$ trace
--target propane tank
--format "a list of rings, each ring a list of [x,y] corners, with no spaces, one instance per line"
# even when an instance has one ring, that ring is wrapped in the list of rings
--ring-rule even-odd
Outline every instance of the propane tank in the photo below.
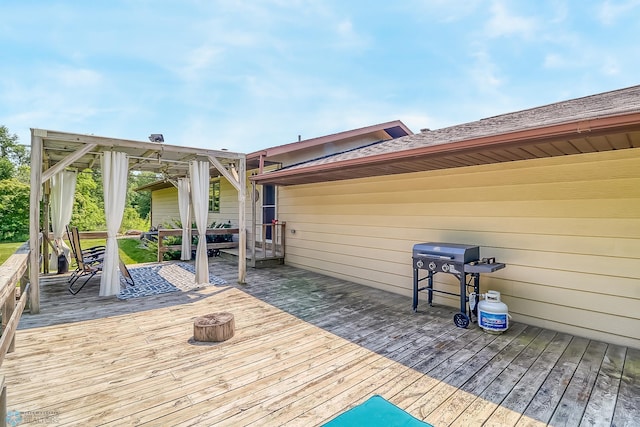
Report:
[[[487,332],[494,333],[500,333],[507,330],[509,317],[508,312],[508,308],[506,304],[500,301],[500,293],[497,291],[489,290],[485,295],[485,299],[478,302],[478,325]]]

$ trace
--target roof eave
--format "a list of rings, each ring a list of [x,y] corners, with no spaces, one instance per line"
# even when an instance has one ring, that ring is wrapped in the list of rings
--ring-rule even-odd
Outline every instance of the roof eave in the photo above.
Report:
[[[528,145],[561,138],[566,138],[587,133],[594,136],[613,131],[622,132],[626,130],[640,130],[640,112],[633,113],[602,117],[576,121],[542,127],[532,128],[511,132],[434,145],[351,159],[336,162],[293,169],[286,169],[264,173],[249,178],[259,184],[272,184],[285,185],[329,181],[325,176],[332,171],[350,169],[356,170],[361,167],[378,164],[429,156],[443,156],[457,153]],[[360,175],[354,174],[354,178],[373,175]],[[307,179],[302,178],[306,175]]]
[[[247,154],[247,160],[259,158],[261,156],[267,157],[279,155],[312,147],[341,140],[360,136],[394,127],[401,127],[409,136],[414,134],[400,119],[388,122],[382,123],[365,127],[309,139],[290,143],[265,149]]]

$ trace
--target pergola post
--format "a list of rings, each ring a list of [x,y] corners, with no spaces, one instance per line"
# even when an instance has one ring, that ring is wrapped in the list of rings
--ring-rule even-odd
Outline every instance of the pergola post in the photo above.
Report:
[[[247,188],[246,177],[246,156],[242,155],[239,160],[239,168],[238,172],[239,184],[238,196],[239,204],[239,248],[238,271],[238,283],[243,284],[245,283],[246,275],[246,192]]]
[[[239,165],[236,176],[227,170],[221,162],[214,156],[208,156],[209,160],[218,170],[234,187],[238,191],[239,211],[238,225],[239,233],[238,277],[238,283],[244,284],[246,275],[246,214],[245,210],[246,206],[246,156],[243,154],[237,157]]]
[[[38,314],[40,311],[40,296],[39,277],[40,269],[39,265],[40,251],[39,227],[40,221],[40,204],[42,189],[42,135],[36,130],[32,129],[31,144],[31,167],[30,182],[31,186],[30,195],[30,253],[29,258],[30,268],[29,272],[30,278],[30,310],[31,314]]]

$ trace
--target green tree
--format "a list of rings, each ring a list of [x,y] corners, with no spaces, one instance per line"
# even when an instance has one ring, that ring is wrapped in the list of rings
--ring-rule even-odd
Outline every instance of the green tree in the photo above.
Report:
[[[95,178],[97,174],[93,171],[89,169],[82,172],[78,173],[76,187],[74,205],[71,223],[75,226],[84,231],[89,230],[102,230],[106,228],[106,221],[104,211],[103,195],[101,185],[101,178],[98,182]]]
[[[25,240],[29,232],[29,202],[30,198],[29,175],[29,152],[27,147],[20,145],[18,136],[10,133],[6,126],[0,126],[0,240],[7,241],[14,241]]]
[[[13,178],[0,181],[0,240],[5,241],[18,241],[27,240],[29,233],[29,208],[30,186]]]
[[[23,165],[28,165],[30,160],[28,148],[19,144],[19,137],[15,134],[11,134],[6,126],[0,126],[0,158],[7,159],[16,167]]]
[[[140,172],[138,173],[134,173],[130,176],[127,197],[127,206],[134,208],[137,212],[139,217],[145,220],[149,219],[149,215],[151,208],[151,191],[134,191],[140,187],[154,182],[158,179],[156,174],[152,172]]]
[[[15,171],[15,166],[9,159],[5,157],[0,157],[0,181],[9,179],[14,177]]]

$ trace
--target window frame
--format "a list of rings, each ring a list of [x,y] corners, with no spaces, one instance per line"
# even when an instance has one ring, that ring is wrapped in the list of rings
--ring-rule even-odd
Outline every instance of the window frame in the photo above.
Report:
[[[209,200],[208,213],[220,213],[220,206],[221,202],[220,191],[221,190],[220,185],[220,179],[210,180],[209,191]],[[216,195],[216,186],[217,188],[217,198]]]

